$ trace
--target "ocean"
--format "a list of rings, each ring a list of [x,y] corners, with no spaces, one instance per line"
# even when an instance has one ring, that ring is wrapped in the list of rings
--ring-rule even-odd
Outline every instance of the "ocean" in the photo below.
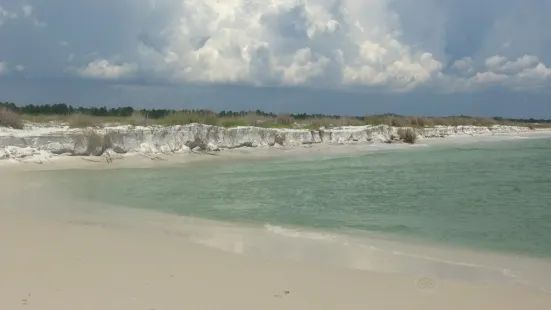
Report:
[[[317,232],[321,235],[362,235],[456,246],[464,248],[547,258],[551,257],[551,138],[533,139],[510,139],[499,141],[433,145],[383,150],[344,156],[313,155],[306,157],[285,157],[247,162],[219,162],[158,168],[106,170],[74,170],[43,172],[55,175],[56,184],[76,198],[113,205],[147,209],[190,217],[255,225],[276,232],[294,231]]]

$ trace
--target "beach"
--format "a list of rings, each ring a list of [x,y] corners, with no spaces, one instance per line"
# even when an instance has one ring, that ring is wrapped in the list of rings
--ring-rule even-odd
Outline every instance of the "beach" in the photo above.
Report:
[[[174,167],[209,165],[215,162],[247,163],[285,156],[307,158],[321,153],[332,156],[361,154],[367,152],[407,147],[419,148],[446,143],[447,139],[426,139],[417,145],[389,144],[365,144],[293,146],[277,148],[242,148],[220,151],[216,155],[188,153],[167,155],[161,153],[162,161],[135,154],[122,156],[109,162],[84,160],[104,157],[84,156],[58,156],[42,163],[11,161],[1,166],[0,194],[2,198],[0,209],[0,308],[5,309],[215,309],[386,309],[548,309],[551,305],[551,296],[546,288],[550,264],[544,260],[405,243],[382,239],[370,240],[371,248],[360,247],[348,242],[333,242],[337,237],[312,230],[307,233],[274,225],[259,227],[243,224],[208,220],[149,210],[140,210],[76,199],[68,186],[51,186],[49,180],[70,177],[55,171],[93,170],[98,175],[104,172],[118,173],[119,169]],[[456,145],[478,141],[483,144],[491,140],[531,138],[530,132],[500,136],[460,137],[452,139]],[[530,285],[516,279],[507,269],[490,269],[483,266],[504,266],[522,270],[530,281]],[[439,257],[442,262],[403,254],[397,252],[422,254],[428,257]],[[392,248],[395,252],[380,252],[385,248]]]
[[[262,259],[250,256],[234,254],[189,242],[184,237],[161,230],[138,229],[153,218],[136,216],[132,218],[129,213],[96,215],[59,212],[71,206],[54,206],[60,214],[52,214],[47,207],[56,201],[46,197],[12,196],[6,191],[17,192],[3,184],[2,193],[4,201],[0,210],[0,244],[1,248],[0,307],[4,309],[38,309],[43,310],[76,309],[326,309],[483,309],[548,309],[551,302],[551,296],[521,288],[473,285],[428,278],[418,278],[392,274],[325,267],[303,262]],[[109,225],[118,220],[128,225]],[[161,226],[169,227],[173,219]]]
[[[0,310],[509,310],[551,310],[551,32],[551,0],[483,2],[470,1],[354,0],[212,0],[70,1],[0,0]]]

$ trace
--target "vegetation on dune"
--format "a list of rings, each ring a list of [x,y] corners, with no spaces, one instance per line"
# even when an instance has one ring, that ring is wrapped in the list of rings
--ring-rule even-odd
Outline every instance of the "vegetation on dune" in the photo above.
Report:
[[[67,117],[67,123],[68,121],[70,127],[77,128],[99,127],[103,126],[99,119],[89,115],[81,113],[74,113],[76,114],[72,114]]]
[[[406,143],[413,144],[417,141],[417,134],[414,129],[410,128],[400,128],[397,133],[399,137],[399,139]]]
[[[23,127],[23,123],[19,114],[16,113],[10,109],[5,107],[0,107],[0,127],[10,127],[16,129],[22,129]]]
[[[0,126],[18,128],[22,128],[23,120],[37,122],[59,121],[68,123],[72,127],[78,128],[89,127],[96,127],[106,123],[127,124],[141,126],[157,124],[162,125],[183,125],[193,123],[199,123],[226,127],[247,126],[255,126],[269,128],[301,128],[317,130],[321,127],[327,127],[369,125],[384,125],[417,128],[430,127],[438,125],[451,126],[471,125],[480,126],[506,125],[527,126],[533,129],[541,127],[551,127],[551,120],[490,118],[462,116],[434,117],[402,116],[394,114],[354,116],[345,116],[301,113],[297,114],[277,114],[258,110],[254,111],[225,111],[215,112],[208,110],[135,109],[131,107],[108,108],[104,107],[75,107],[65,104],[17,106],[13,103],[0,103]]]

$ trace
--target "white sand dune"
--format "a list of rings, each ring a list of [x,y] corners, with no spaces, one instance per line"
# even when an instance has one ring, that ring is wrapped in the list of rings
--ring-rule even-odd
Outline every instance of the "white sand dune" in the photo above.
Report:
[[[33,179],[32,172],[4,172],[0,185],[1,204],[0,211],[0,309],[35,309],[39,310],[156,309],[357,309],[551,309],[551,295],[544,294],[518,287],[488,286],[452,282],[430,278],[418,278],[401,275],[326,267],[306,262],[296,262],[245,255],[239,255],[194,244],[178,233],[167,233],[168,229],[182,222],[172,216],[141,216],[129,213],[86,208],[59,193],[51,192]]]
[[[296,129],[276,129],[253,127],[224,128],[215,126],[196,124],[166,127],[160,126],[137,127],[131,126],[109,126],[99,129],[71,129],[66,126],[52,126],[48,127],[30,124],[23,130],[0,128],[0,160],[12,162],[31,162],[43,164],[62,156],[106,156],[110,158],[131,154],[140,154],[152,160],[159,156],[190,154],[199,151],[215,152],[222,150],[253,148],[276,148],[321,145],[359,145],[380,144],[397,138],[399,128],[382,125],[378,126],[358,126],[316,130]],[[415,129],[420,140],[449,137],[511,135],[517,135],[521,133],[536,133],[541,131],[531,131],[528,127],[496,126],[490,127],[464,126],[439,126],[432,128]]]

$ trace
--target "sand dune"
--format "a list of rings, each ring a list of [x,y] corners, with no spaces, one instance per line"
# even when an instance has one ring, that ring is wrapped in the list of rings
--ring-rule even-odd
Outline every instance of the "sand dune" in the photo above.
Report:
[[[136,127],[132,126],[107,126],[103,128],[70,129],[66,126],[54,126],[46,127],[42,124],[31,124],[22,130],[0,128],[0,161],[46,163],[55,158],[67,156],[100,156],[117,157],[123,154],[139,154],[151,158],[161,155],[178,155],[245,148],[273,148],[321,145],[358,145],[380,144],[386,142],[398,142],[400,128],[383,125],[375,126],[355,126],[316,130],[296,129],[280,129],[253,127],[245,127],[227,128],[198,124],[165,127],[161,126]],[[442,126],[415,129],[419,139],[426,139],[450,137],[508,135],[542,132],[531,130],[527,127],[507,126],[496,125],[492,127],[476,126]]]

